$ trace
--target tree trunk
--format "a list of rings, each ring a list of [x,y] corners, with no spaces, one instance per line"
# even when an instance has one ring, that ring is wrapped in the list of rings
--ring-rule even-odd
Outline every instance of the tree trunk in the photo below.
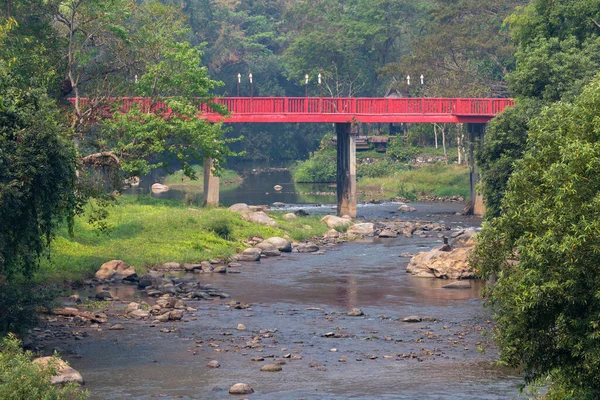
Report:
[[[442,134],[442,142],[444,154],[444,156],[446,164],[448,163],[447,149],[446,144],[446,124],[442,124],[442,130],[441,128]]]
[[[434,130],[435,144],[435,148],[438,149],[438,139],[437,128],[437,124],[434,123],[433,126],[434,124]]]

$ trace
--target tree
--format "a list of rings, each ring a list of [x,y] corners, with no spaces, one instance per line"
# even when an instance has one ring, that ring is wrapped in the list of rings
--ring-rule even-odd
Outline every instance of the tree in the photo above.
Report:
[[[45,87],[32,87],[27,84],[22,88],[14,85],[27,81],[17,73],[23,71],[18,68],[15,74],[8,63],[15,61],[14,66],[23,65],[13,57],[6,59],[6,54],[0,50],[0,226],[8,228],[0,230],[0,274],[9,278],[21,274],[30,277],[37,266],[38,259],[45,251],[58,224],[72,218],[75,202],[75,150],[73,144],[66,135],[68,131],[61,121],[63,120],[54,103],[45,93]],[[2,45],[7,42],[11,31],[17,24],[14,19],[8,19],[0,28],[0,49],[7,49]],[[34,45],[28,54],[32,57],[41,57]]]
[[[211,91],[219,83],[210,79],[206,68],[201,66],[200,61],[201,51],[187,43],[171,43],[170,49],[164,51],[159,62],[148,67],[147,73],[140,77],[136,89],[138,95],[147,98],[149,102],[148,107],[134,106],[128,113],[122,113],[118,105],[110,117],[103,122],[98,144],[101,149],[116,154],[120,161],[120,166],[125,173],[130,176],[147,174],[151,169],[164,165],[163,161],[165,157],[174,159],[180,163],[185,174],[191,177],[195,176],[191,165],[209,157],[215,161],[217,168],[225,161],[225,157],[233,154],[226,145],[234,139],[224,139],[221,124],[209,123],[198,117],[199,109],[204,105],[225,113],[225,109],[210,105]]]
[[[562,102],[545,109],[539,118],[530,123],[529,143],[522,159],[516,162],[502,205],[502,214],[484,226],[474,260],[483,278],[495,277],[496,282],[488,288],[487,294],[495,311],[502,360],[512,366],[524,368],[527,383],[549,377],[554,381],[550,393],[556,398],[588,399],[597,398],[600,388],[598,340],[600,333],[600,195],[600,78],[596,78],[573,103]]]
[[[511,36],[516,47],[516,68],[506,76],[510,90],[516,97],[517,105],[490,123],[481,151],[477,157],[481,172],[481,190],[485,195],[489,211],[486,218],[499,216],[501,199],[514,162],[519,159],[527,147],[525,141],[529,126],[529,120],[544,106],[560,100],[571,100],[581,92],[583,86],[589,82],[600,67],[600,31],[595,23],[600,17],[600,0],[534,0],[528,6],[521,9],[508,18]]]

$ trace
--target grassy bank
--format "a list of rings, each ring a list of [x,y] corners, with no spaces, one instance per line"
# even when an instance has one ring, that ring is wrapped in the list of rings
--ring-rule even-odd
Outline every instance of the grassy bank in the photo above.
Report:
[[[192,168],[196,173],[197,179],[193,180],[183,174],[182,169],[166,177],[163,181],[164,184],[174,188],[181,187],[202,190],[204,182],[203,178],[204,170],[202,166],[193,166]],[[243,180],[237,172],[230,170],[223,170],[220,178],[221,190],[230,190],[235,188],[241,184]]]
[[[282,219],[283,212],[270,214],[280,224],[277,229],[255,224],[242,220],[240,216],[226,209],[202,208],[191,208],[178,201],[161,200],[148,197],[122,196],[115,207],[110,208],[107,222],[109,229],[107,233],[102,233],[88,224],[86,215],[76,218],[74,236],[70,237],[65,227],[52,243],[52,257],[50,261],[44,259],[36,277],[38,281],[78,279],[92,275],[102,263],[112,259],[120,259],[135,267],[138,272],[143,272],[150,267],[173,261],[184,263],[194,263],[215,258],[228,257],[245,247],[242,241],[256,235],[265,237],[287,235],[294,240],[303,240],[312,236],[324,234],[327,229],[325,225],[319,222],[320,216],[304,217],[288,221]]]
[[[422,196],[437,196],[441,197],[460,196],[468,199],[470,190],[469,171],[468,166],[453,164],[447,165],[439,163],[433,165],[429,165],[402,170],[396,170],[386,176],[360,179],[357,184],[359,191],[366,193],[372,197],[389,198],[396,196],[401,196],[413,201]]]

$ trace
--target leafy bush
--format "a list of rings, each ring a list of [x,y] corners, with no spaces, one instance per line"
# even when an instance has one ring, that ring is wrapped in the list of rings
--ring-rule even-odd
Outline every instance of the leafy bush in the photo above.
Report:
[[[379,160],[369,164],[359,164],[357,167],[357,176],[359,179],[363,177],[371,178],[375,178],[387,176],[391,174],[395,171],[401,169],[400,165],[393,162],[389,160]]]
[[[45,288],[35,287],[30,284],[24,284],[13,282],[0,282],[0,336],[10,332],[21,332],[35,325],[38,320],[38,307],[43,306],[49,307],[56,296],[56,290],[53,288]]]
[[[33,353],[21,350],[21,342],[14,335],[10,334],[0,341],[0,399],[25,400],[35,399],[48,400],[68,400],[85,399],[88,395],[86,391],[81,391],[77,385],[73,384],[62,386],[53,386],[50,379],[57,371],[51,362],[46,368],[33,363]]]
[[[226,240],[231,240],[232,230],[228,220],[224,218],[218,218],[210,221],[209,222],[206,227],[209,231],[213,232],[220,237]]]
[[[335,182],[337,165],[335,150],[327,150],[313,153],[308,160],[299,162],[292,168],[292,175],[295,182]]]
[[[396,160],[404,162],[409,162],[415,157],[417,153],[417,149],[410,144],[405,142],[402,137],[392,137],[388,143],[387,150],[387,155]]]

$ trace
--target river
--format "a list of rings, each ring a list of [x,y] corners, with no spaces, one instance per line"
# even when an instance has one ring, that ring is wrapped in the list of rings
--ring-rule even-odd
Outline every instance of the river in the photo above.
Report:
[[[238,382],[249,383],[256,392],[246,397],[253,399],[502,399],[518,397],[521,377],[494,364],[498,353],[491,341],[491,316],[479,296],[481,284],[476,282],[471,289],[453,290],[442,288],[443,280],[414,278],[404,271],[409,259],[399,255],[426,250],[440,243],[438,238],[402,237],[393,239],[371,238],[329,247],[321,255],[292,253],[242,265],[240,274],[220,274],[200,275],[201,282],[223,289],[236,301],[251,304],[249,309],[236,309],[227,305],[227,299],[210,302],[189,302],[199,310],[188,314],[185,321],[168,324],[172,331],[165,334],[149,322],[126,321],[124,331],[106,330],[90,339],[62,344],[69,349],[67,359],[86,379],[86,386],[94,399],[151,398],[216,399],[242,398],[228,394],[229,387]],[[380,205],[358,205],[359,217],[369,219],[427,219],[444,223],[455,229],[479,225],[479,219],[456,215],[464,203],[412,204],[420,211],[406,215],[395,212],[397,204],[385,203]],[[255,184],[249,185],[261,196],[253,197],[248,191],[231,200],[259,204],[280,201],[290,204],[291,200],[263,195],[273,184],[286,184],[282,176],[259,173]],[[302,205],[288,205],[291,211],[300,207],[311,213],[332,212],[331,205],[308,205],[301,201]],[[259,367],[276,359],[285,362],[281,372],[262,372]],[[354,307],[361,308],[365,316],[350,317],[345,314]],[[410,323],[401,320],[412,315],[423,317],[424,322]],[[218,370],[207,367],[209,360],[217,360],[221,366]],[[247,330],[236,330],[237,324],[244,324]],[[250,344],[260,338],[260,347]],[[263,357],[265,361],[251,361],[256,357]]]

